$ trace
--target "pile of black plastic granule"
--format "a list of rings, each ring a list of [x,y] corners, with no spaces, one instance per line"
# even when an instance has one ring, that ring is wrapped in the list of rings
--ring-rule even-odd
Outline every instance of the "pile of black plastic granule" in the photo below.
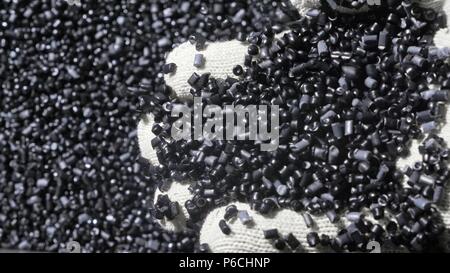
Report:
[[[154,189],[146,163],[139,156],[136,134],[136,126],[140,116],[137,110],[138,100],[127,88],[143,83],[153,89],[163,84],[161,69],[165,55],[175,44],[183,42],[193,33],[202,34],[208,40],[230,40],[238,34],[259,30],[269,24],[274,25],[294,20],[297,15],[286,6],[274,1],[154,1],[125,0],[121,1],[82,1],[81,6],[71,5],[63,1],[49,0],[18,1],[1,0],[0,8],[0,248],[47,251],[64,251],[68,242],[77,241],[85,252],[101,252],[194,251],[197,243],[196,231],[189,231],[177,234],[166,232],[155,224],[150,213]]]
[[[450,48],[438,48],[433,45],[434,32],[445,25],[445,14],[422,8],[407,0],[394,0],[381,7],[364,14],[342,15],[327,6],[309,11],[306,16],[290,24],[290,30],[281,37],[272,39],[274,35],[270,28],[247,37],[249,44],[244,67],[238,66],[232,71],[241,78],[215,79],[207,74],[199,75],[195,73],[189,80],[192,95],[202,98],[203,105],[277,105],[279,109],[279,131],[278,148],[274,151],[262,151],[259,140],[238,141],[220,138],[183,139],[174,141],[170,138],[174,121],[179,118],[164,110],[187,105],[195,117],[194,104],[176,98],[172,99],[149,98],[159,102],[152,110],[156,121],[163,121],[153,126],[156,136],[152,141],[162,167],[160,174],[162,178],[176,177],[197,182],[189,187],[194,196],[184,204],[192,219],[202,219],[216,205],[238,200],[249,203],[253,209],[264,215],[281,207],[305,213],[306,226],[310,226],[310,215],[326,214],[331,223],[336,223],[344,216],[349,222],[333,238],[312,232],[306,237],[310,247],[326,246],[338,251],[365,251],[367,243],[373,240],[383,243],[405,247],[412,251],[441,251],[440,239],[446,228],[437,207],[443,200],[444,190],[450,178],[448,166],[449,151],[443,139],[435,135],[449,99],[450,78],[450,65],[445,61],[450,55]],[[396,159],[409,153],[410,142],[428,134],[419,150],[423,159],[402,171],[396,167]],[[224,234],[231,233],[222,220],[219,224]],[[252,120],[250,114],[242,118],[248,127]],[[158,202],[163,211],[167,211],[167,202]],[[280,250],[285,248],[286,243],[275,244]]]

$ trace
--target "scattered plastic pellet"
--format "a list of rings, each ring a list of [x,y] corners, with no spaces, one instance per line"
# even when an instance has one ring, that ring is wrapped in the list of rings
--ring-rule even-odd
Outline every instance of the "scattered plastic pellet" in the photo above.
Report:
[[[252,217],[248,214],[248,212],[244,210],[240,210],[239,212],[238,210],[238,217],[242,224],[247,225],[253,222],[253,221]]]
[[[137,138],[137,125],[142,115],[162,106],[172,92],[163,84],[162,73],[175,73],[176,64],[164,65],[164,60],[173,47],[188,40],[191,34],[196,33],[196,49],[203,50],[208,42],[245,37],[252,31],[262,31],[266,25],[281,25],[299,18],[278,1],[263,2],[257,1],[143,1],[139,0],[95,1],[70,1],[30,0],[25,4],[18,1],[3,1],[0,5],[0,20],[2,24],[0,34],[0,128],[0,198],[1,202],[0,223],[0,248],[53,252],[64,251],[67,243],[71,241],[79,242],[83,252],[193,252],[197,248],[198,234],[191,230],[175,233],[164,230],[155,221],[157,217],[173,217],[179,213],[175,204],[171,203],[154,210],[152,197],[160,182],[157,172],[140,155]],[[234,18],[230,25],[222,24],[223,18]],[[214,7],[200,12],[202,5]],[[153,145],[157,146],[161,143],[154,140]]]
[[[195,54],[194,58],[194,62],[193,65],[198,68],[202,67],[204,65],[205,61],[203,54]]]
[[[226,224],[225,220],[220,220],[219,223],[219,228],[221,229],[222,233],[226,234],[224,235],[229,235],[231,232],[231,230],[227,223]]]
[[[277,229],[269,229],[267,230],[263,230],[264,236],[264,238],[269,239],[275,239],[279,238],[279,234]]]

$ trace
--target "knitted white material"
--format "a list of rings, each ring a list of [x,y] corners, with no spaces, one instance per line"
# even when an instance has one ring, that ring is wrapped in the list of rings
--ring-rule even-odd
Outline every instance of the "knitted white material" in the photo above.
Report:
[[[437,11],[441,10],[444,4],[445,1],[446,3],[446,0],[415,0],[413,1],[417,3],[421,6],[425,8],[429,8],[434,10]]]
[[[244,226],[239,220],[227,222],[233,233],[227,236],[222,233],[218,226],[219,220],[223,218],[225,207],[217,208],[210,212],[204,221],[200,236],[200,243],[208,243],[213,252],[277,252],[268,239],[264,239],[262,229],[277,228],[283,236],[292,233],[298,238],[302,245],[299,251],[315,252],[328,250],[311,248],[306,243],[306,234],[313,230],[332,236],[336,235],[336,231],[346,223],[333,224],[324,216],[315,218],[316,227],[312,229],[307,228],[300,213],[285,209],[278,212],[268,217],[251,210],[247,204],[235,203],[240,210],[247,210],[253,218],[255,224],[251,227]],[[187,81],[193,72],[202,73],[210,72],[212,77],[221,78],[232,76],[232,68],[238,64],[242,65],[247,49],[246,45],[237,41],[231,41],[208,44],[206,49],[199,52],[189,43],[185,43],[174,49],[167,57],[166,63],[173,63],[177,64],[177,69],[173,74],[167,75],[165,79],[167,84],[172,87],[178,97],[185,99],[191,98]],[[174,181],[168,191],[164,192],[173,201],[178,201],[183,212],[172,221],[160,221],[161,225],[170,230],[179,231],[183,229],[188,215],[183,203],[192,197],[188,190],[189,183],[178,183]],[[151,130],[153,123],[153,119],[149,114],[138,124],[138,137],[142,156],[147,159],[153,164],[159,164],[154,150],[151,145],[151,140],[154,136]],[[419,141],[414,141],[410,149],[411,153],[407,158],[398,159],[397,167],[412,165],[416,161],[420,161],[421,157],[418,151]],[[450,1],[420,0],[419,4],[427,8],[432,8],[437,11],[443,8],[446,14],[450,14]],[[450,191],[448,186],[444,201],[444,205],[440,207],[445,225],[450,229]],[[320,0],[291,0],[303,15],[310,8],[319,6]],[[435,42],[437,46],[450,46],[450,35],[448,29],[442,29],[435,35]],[[203,54],[206,60],[204,67],[196,69],[193,64],[194,57],[197,52]],[[446,123],[441,129],[440,135],[447,139],[450,134],[450,124]],[[450,121],[450,111],[447,111],[446,121]],[[155,201],[160,193],[158,190],[155,194]],[[387,248],[382,251],[392,251]]]
[[[301,15],[304,15],[308,10],[312,8],[319,7],[320,5],[320,0],[291,0],[292,5],[298,10]]]

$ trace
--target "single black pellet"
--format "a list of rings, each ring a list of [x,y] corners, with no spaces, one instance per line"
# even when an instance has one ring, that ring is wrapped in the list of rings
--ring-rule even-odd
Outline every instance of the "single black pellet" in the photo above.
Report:
[[[300,152],[310,145],[310,141],[307,139],[302,139],[302,140],[290,146],[292,151],[296,152]]]
[[[353,134],[353,120],[346,120],[345,123],[345,127],[344,132],[345,136],[348,136]]]
[[[374,89],[378,87],[378,82],[374,79],[370,77],[367,77],[364,82],[366,87],[371,88],[369,89]]]
[[[305,213],[302,214],[303,220],[304,218],[305,225],[309,228],[313,227],[314,223],[313,219],[312,219],[311,215],[305,212]]]
[[[330,245],[331,243],[331,239],[328,235],[324,234],[323,233],[320,237],[320,245],[324,247],[326,247]]]
[[[359,222],[362,218],[362,214],[359,212],[349,212],[351,213],[347,213],[346,216],[347,220],[349,220],[351,222]]]
[[[299,240],[291,233],[289,233],[285,238],[285,240],[287,244],[291,250],[295,251],[300,245],[301,244]]]
[[[384,216],[384,208],[381,206],[374,206],[376,207],[372,208],[372,212],[374,219],[378,220],[383,218]]]
[[[275,239],[279,238],[279,234],[277,229],[270,229],[266,230],[263,230],[265,240],[266,239]]]
[[[286,246],[286,243],[284,239],[280,238],[279,238],[275,240],[274,243],[275,248],[279,250],[284,250]]]
[[[224,219],[228,221],[229,220],[232,218],[237,216],[238,210],[236,206],[235,205],[232,205],[228,206],[225,210],[225,212]]]
[[[422,210],[429,210],[431,207],[432,203],[428,200],[424,198],[420,197],[409,197],[409,200],[418,208]]]
[[[318,52],[320,56],[324,56],[328,54],[329,53],[327,44],[326,43],[324,40],[320,40],[322,41],[319,41],[317,45],[318,49]]]
[[[318,234],[315,232],[311,232],[307,234],[307,242],[310,247],[314,247],[318,245],[320,243],[320,239]]]
[[[419,177],[419,178],[418,182],[423,184],[426,185],[434,185],[435,183],[435,178],[434,178],[431,176],[425,174],[421,174]]]
[[[348,233],[347,232],[337,236],[334,240],[334,241],[338,247],[342,248],[350,243],[352,239]]]
[[[196,85],[196,84],[200,78],[200,76],[196,73],[194,72],[188,80],[187,82],[192,86]]]
[[[252,56],[257,55],[259,53],[259,49],[258,46],[251,44],[248,48],[248,54]]]
[[[237,76],[241,76],[243,74],[243,70],[242,66],[238,65],[236,65],[233,69],[233,74]]]
[[[176,64],[172,63],[168,63],[170,64],[165,64],[163,67],[163,73],[165,74],[169,74],[175,72],[176,68]]]
[[[338,215],[337,214],[334,210],[330,210],[326,212],[326,216],[327,216],[331,223],[336,223],[339,219]]]
[[[366,150],[364,150],[356,149],[353,153],[354,158],[357,160],[363,161],[367,161],[371,159],[372,153],[370,151]]]
[[[219,221],[219,227],[221,230],[223,234],[228,235],[231,233],[231,230],[227,223],[223,219]]]
[[[388,32],[384,31],[382,31],[381,33],[380,31],[378,42],[378,49],[381,50],[385,50],[387,48],[388,42]]]
[[[323,183],[319,181],[316,181],[310,185],[306,188],[305,193],[311,196],[317,194],[323,187]]]
[[[432,199],[433,203],[440,203],[438,202],[442,199],[444,191],[443,192],[443,187],[441,186],[436,186],[434,189],[434,191]]]
[[[239,210],[241,211],[238,211],[238,217],[242,224],[247,225],[251,223],[252,223],[253,219],[250,216],[247,211],[243,210],[244,211]]]
[[[194,59],[194,61],[193,65],[198,68],[202,67],[204,64],[205,60],[203,54],[195,54]]]
[[[332,130],[335,137],[339,139],[343,137],[344,133],[344,126],[340,123],[334,123],[330,126],[332,126]]]

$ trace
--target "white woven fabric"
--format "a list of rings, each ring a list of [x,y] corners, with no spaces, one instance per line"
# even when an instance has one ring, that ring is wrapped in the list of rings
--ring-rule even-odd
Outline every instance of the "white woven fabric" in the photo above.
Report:
[[[308,10],[312,8],[319,7],[320,5],[320,0],[291,0],[292,5],[297,8],[297,9],[301,15],[304,15]]]
[[[236,203],[239,209],[249,211],[254,219],[255,224],[251,227],[244,226],[238,220],[228,222],[233,233],[227,236],[222,233],[218,226],[219,220],[223,218],[225,207],[216,208],[205,218],[200,237],[200,243],[208,243],[213,252],[274,252],[278,251],[263,236],[262,230],[270,228],[277,228],[283,236],[291,232],[300,240],[302,247],[299,251],[313,252],[327,250],[311,248],[305,242],[307,233],[312,231],[305,226],[302,214],[287,210],[283,210],[269,217],[262,216],[251,210],[247,204]],[[232,68],[238,64],[242,65],[247,49],[246,45],[237,41],[210,43],[205,50],[197,52],[194,46],[189,43],[183,44],[176,48],[168,55],[166,62],[178,64],[176,72],[165,77],[166,82],[175,91],[177,96],[184,99],[191,98],[187,81],[193,72],[202,73],[210,72],[212,77],[221,78],[232,76]],[[168,191],[164,192],[173,201],[178,201],[182,209],[182,213],[173,221],[160,221],[161,225],[170,230],[179,231],[185,227],[186,217],[189,217],[183,204],[192,197],[188,190],[188,184],[182,184],[174,181]],[[159,164],[155,153],[151,145],[151,140],[154,136],[151,130],[153,123],[153,118],[149,114],[138,124],[138,135],[141,152],[143,157],[148,159],[152,164]],[[338,225],[331,224],[326,217],[317,217],[315,230],[332,236],[336,234],[337,229],[346,223],[341,221]],[[416,140],[410,148],[411,154],[406,158],[400,159],[397,163],[398,167],[412,164],[416,161],[420,161],[421,157],[418,151],[418,144]],[[308,8],[319,6],[320,0],[291,0],[303,15]],[[447,227],[450,228],[450,191],[448,186],[444,204],[441,208],[443,219]],[[435,43],[439,46],[450,46],[450,35],[448,29],[442,29],[435,37]],[[428,0],[419,1],[422,6],[439,10],[443,6],[443,1]],[[205,55],[206,62],[204,68],[196,68],[192,65],[196,52]],[[450,134],[450,126],[447,122],[442,128],[440,135],[447,139]],[[445,2],[444,11],[450,15],[450,0]],[[447,111],[446,120],[450,120],[450,111]],[[382,251],[392,251],[387,248]],[[156,196],[162,193],[158,191]]]
[[[413,1],[417,3],[421,6],[425,8],[429,8],[435,10],[435,11],[439,11],[443,9],[442,8],[444,4],[445,1],[446,3],[446,0],[415,0]]]

